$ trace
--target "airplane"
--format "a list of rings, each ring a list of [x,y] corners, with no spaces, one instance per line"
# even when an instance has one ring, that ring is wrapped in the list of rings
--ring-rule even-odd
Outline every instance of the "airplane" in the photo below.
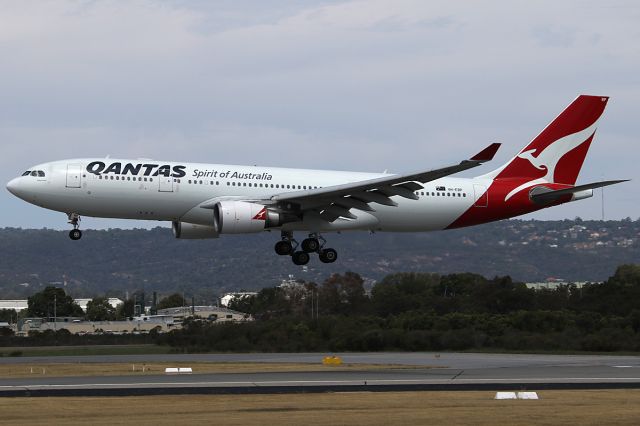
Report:
[[[508,162],[495,170],[473,178],[450,177],[456,173],[477,167],[493,158],[501,144],[493,143],[475,155],[457,164],[406,174],[368,173],[248,166],[99,158],[70,159],[35,165],[8,183],[6,188],[14,195],[37,206],[66,213],[73,228],[68,235],[74,241],[83,237],[79,226],[80,216],[170,221],[176,239],[217,238],[221,235],[281,231],[274,248],[277,255],[290,256],[295,265],[306,265],[314,252],[323,263],[331,263],[337,260],[337,250],[327,247],[322,233],[358,230],[373,232],[414,232],[453,229],[509,218],[593,196],[593,189],[626,181],[615,180],[576,185],[577,177],[596,131],[596,126],[608,102],[609,97],[580,95],[536,137]],[[301,243],[294,239],[294,231],[308,233]]]

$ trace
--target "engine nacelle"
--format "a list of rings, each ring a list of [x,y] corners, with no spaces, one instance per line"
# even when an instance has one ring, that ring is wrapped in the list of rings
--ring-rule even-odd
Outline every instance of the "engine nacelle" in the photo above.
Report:
[[[286,223],[300,220],[296,216],[278,212],[262,205],[240,201],[221,201],[214,208],[214,225],[220,234],[229,234],[252,233],[260,232],[266,229],[280,226]]]
[[[218,238],[219,234],[218,229],[214,226],[209,226],[180,222],[172,222],[172,228],[174,236],[179,239],[195,239]]]

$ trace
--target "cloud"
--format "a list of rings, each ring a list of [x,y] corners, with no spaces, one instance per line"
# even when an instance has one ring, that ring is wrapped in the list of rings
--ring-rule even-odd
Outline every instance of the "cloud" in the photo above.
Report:
[[[517,2],[374,1],[257,1],[248,2],[170,1],[29,1],[5,3],[0,10],[0,53],[4,59],[0,90],[0,141],[3,149],[0,176],[5,181],[29,165],[53,159],[83,156],[143,157],[220,162],[371,171],[406,171],[435,167],[461,158],[496,140],[505,143],[495,163],[508,159],[579,93],[589,92],[613,96],[581,178],[640,178],[637,168],[626,160],[638,152],[633,141],[639,130],[635,114],[640,96],[638,78],[640,55],[639,6],[628,2]],[[610,188],[609,210],[612,217],[640,217],[640,205],[627,188]],[[539,213],[535,217],[599,216],[599,206],[593,200]],[[1,223],[17,223],[34,207],[14,202],[0,214]],[[25,226],[39,226],[38,214],[22,222]],[[3,205],[11,195],[1,194]]]

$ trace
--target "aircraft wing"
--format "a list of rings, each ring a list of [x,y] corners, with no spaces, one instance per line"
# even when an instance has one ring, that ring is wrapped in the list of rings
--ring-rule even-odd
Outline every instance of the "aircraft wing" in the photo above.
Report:
[[[477,154],[458,164],[437,169],[401,175],[391,175],[373,179],[309,190],[288,192],[274,195],[268,200],[271,204],[284,211],[301,211],[314,210],[318,212],[323,219],[332,222],[341,217],[352,219],[356,218],[349,210],[353,208],[364,211],[376,211],[369,205],[375,203],[390,206],[398,205],[391,197],[398,196],[410,199],[418,199],[414,192],[424,187],[419,183],[424,183],[476,167],[492,159],[500,146],[500,143],[493,143]]]

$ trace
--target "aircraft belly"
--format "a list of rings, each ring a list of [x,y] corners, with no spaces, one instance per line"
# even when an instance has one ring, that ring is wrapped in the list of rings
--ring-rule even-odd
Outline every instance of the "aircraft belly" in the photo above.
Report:
[[[399,203],[398,207],[389,207],[379,208],[375,214],[379,220],[380,225],[378,230],[392,232],[431,231],[444,229],[458,217],[471,207],[472,201],[466,198],[464,199],[453,198],[449,200],[443,200],[431,197],[427,198],[424,197],[419,200],[404,200]]]
[[[40,194],[38,205],[46,208],[63,212],[73,212],[86,216],[133,219],[166,220],[173,220],[179,217],[202,200],[202,196],[183,194],[173,192],[169,193],[158,192],[133,189],[121,191],[116,191],[104,189],[96,191],[76,190],[65,189],[56,193]]]

